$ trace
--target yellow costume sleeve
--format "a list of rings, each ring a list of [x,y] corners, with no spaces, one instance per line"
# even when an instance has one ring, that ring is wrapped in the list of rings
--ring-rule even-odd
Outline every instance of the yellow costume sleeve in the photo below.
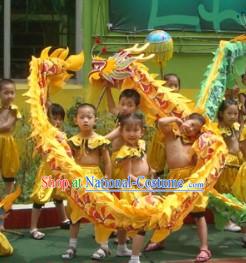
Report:
[[[91,138],[87,139],[85,139],[79,134],[77,134],[69,139],[68,141],[70,144],[71,145],[72,143],[72,147],[76,149],[76,148],[80,148],[84,146],[86,148],[90,150],[93,150],[103,146],[107,146],[110,145],[110,141],[103,136],[97,134]]]
[[[245,124],[241,134],[240,139],[240,141],[242,141],[246,140],[246,126]]]
[[[18,108],[18,106],[12,104],[10,107],[10,109],[14,111],[16,113],[16,117],[17,119],[21,119],[22,117],[22,116]]]
[[[142,158],[144,156],[145,152],[145,147],[146,149],[145,142],[146,141],[140,140],[138,142],[138,146],[137,148],[133,147],[130,147],[126,145],[123,145],[119,151],[118,151],[115,159],[117,163],[118,162],[128,158]]]
[[[221,127],[219,128],[220,132],[223,137],[231,137],[233,135],[233,131],[238,132],[239,132],[240,128],[240,124],[238,123],[234,123],[232,127],[228,128],[229,127]]]

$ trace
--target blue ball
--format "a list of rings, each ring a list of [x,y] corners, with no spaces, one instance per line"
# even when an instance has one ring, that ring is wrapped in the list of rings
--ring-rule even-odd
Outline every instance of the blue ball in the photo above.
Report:
[[[153,31],[147,35],[146,40],[150,43],[161,43],[170,41],[172,39],[170,35],[166,32],[162,30],[156,30],[154,31]]]

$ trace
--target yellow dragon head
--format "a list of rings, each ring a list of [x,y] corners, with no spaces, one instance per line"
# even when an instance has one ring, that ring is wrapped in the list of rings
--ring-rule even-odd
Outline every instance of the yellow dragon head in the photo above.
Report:
[[[72,55],[68,57],[69,51],[68,47],[65,49],[61,48],[55,49],[49,56],[49,52],[52,47],[48,47],[43,49],[40,56],[39,61],[39,73],[42,77],[41,80],[47,80],[49,87],[49,93],[54,93],[61,89],[65,83],[65,81],[72,77],[74,75],[69,73],[69,71],[78,71],[82,66],[84,62],[84,56],[83,52],[76,55]]]
[[[112,86],[116,86],[116,83],[130,77],[134,77],[133,71],[137,63],[145,61],[154,57],[154,54],[146,56],[142,53],[146,50],[150,43],[147,43],[141,47],[137,44],[130,48],[125,49],[106,59],[97,56],[93,57],[92,62],[92,69],[89,75],[89,82],[94,85],[101,84],[103,80],[109,82]]]

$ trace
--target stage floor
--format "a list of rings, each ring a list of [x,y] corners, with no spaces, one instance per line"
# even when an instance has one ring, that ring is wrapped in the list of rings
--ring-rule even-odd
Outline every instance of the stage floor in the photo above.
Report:
[[[91,263],[90,256],[97,247],[92,236],[93,232],[93,227],[89,224],[82,224],[81,226],[77,253],[77,257],[71,261],[63,261],[60,256],[68,246],[69,230],[51,229],[43,229],[47,237],[43,240],[39,241],[31,239],[27,230],[23,230],[24,236],[23,238],[13,234],[6,234],[14,248],[14,252],[13,256],[0,258],[0,263],[58,263],[62,262],[83,263]],[[198,251],[199,242],[197,237],[195,225],[185,225],[181,230],[172,234],[166,241],[166,250],[148,253],[144,253],[141,259],[141,263],[149,263],[180,262],[185,263],[192,262]],[[213,254],[213,259],[208,262],[225,263],[229,263],[246,262],[246,248],[242,248],[240,238],[241,240],[241,233],[220,232],[215,229],[213,225],[209,225],[209,240],[210,248]],[[116,246],[111,238],[110,245],[113,254],[102,262],[108,263],[127,263],[129,258],[120,258],[115,256],[115,252]],[[150,233],[146,236],[149,237]]]

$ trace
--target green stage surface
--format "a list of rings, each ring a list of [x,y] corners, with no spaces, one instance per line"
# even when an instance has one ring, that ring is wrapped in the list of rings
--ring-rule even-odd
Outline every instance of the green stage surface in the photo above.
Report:
[[[77,254],[77,257],[71,261],[63,261],[60,256],[68,246],[69,230],[51,229],[45,229],[46,237],[44,240],[38,241],[31,239],[27,230],[23,230],[24,237],[19,237],[13,234],[6,234],[14,248],[14,254],[10,257],[0,257],[0,263],[59,263],[63,262],[82,263],[94,262],[89,258],[97,246],[92,236],[93,232],[93,227],[89,224],[81,224]],[[191,225],[185,225],[181,230],[172,234],[166,241],[166,250],[148,253],[144,253],[141,259],[142,263],[186,262],[192,262],[198,251],[199,242],[196,232],[195,226]],[[210,248],[213,254],[213,259],[209,262],[230,262],[234,263],[239,262],[246,262],[246,249],[241,247],[241,233],[220,232],[215,229],[213,225],[209,225],[209,240]],[[102,262],[108,263],[127,263],[129,258],[120,258],[115,256],[116,246],[111,238],[110,245],[113,254]],[[150,236],[149,232],[145,241]]]

